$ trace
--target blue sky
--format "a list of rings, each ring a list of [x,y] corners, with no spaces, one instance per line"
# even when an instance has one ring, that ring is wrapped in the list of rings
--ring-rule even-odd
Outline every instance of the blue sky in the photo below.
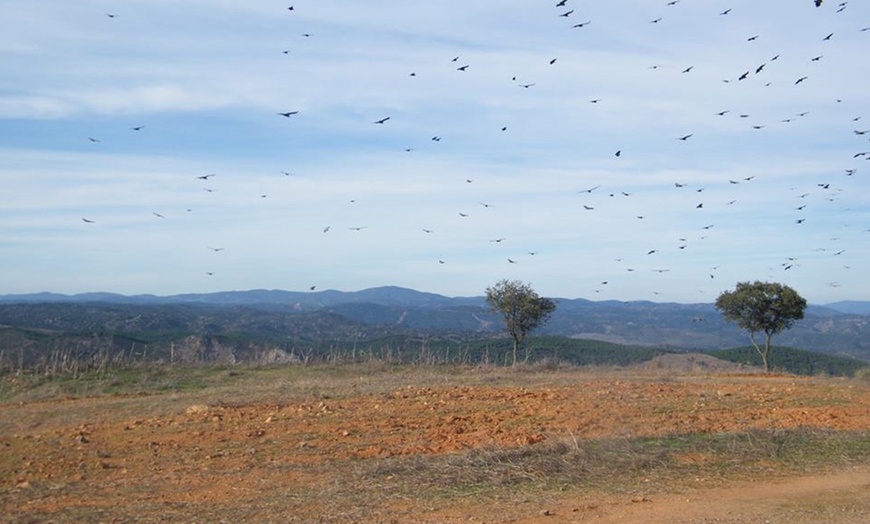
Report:
[[[765,280],[789,284],[813,303],[870,298],[870,190],[870,147],[870,67],[870,5],[860,2],[769,0],[591,1],[488,1],[192,0],[105,1],[9,0],[0,19],[0,261],[0,294],[48,291],[168,294],[251,289],[346,290],[393,284],[453,296],[480,295],[500,278],[522,279],[547,297],[708,302],[740,281]]]

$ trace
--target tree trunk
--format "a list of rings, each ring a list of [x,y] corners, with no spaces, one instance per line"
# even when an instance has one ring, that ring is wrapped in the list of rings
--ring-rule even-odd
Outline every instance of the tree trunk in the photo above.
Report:
[[[517,338],[513,338],[512,357],[512,366],[516,367],[517,363],[517,355],[519,343],[519,341]]]
[[[762,355],[763,361],[764,373],[770,373],[769,364],[769,358],[771,337],[771,333],[766,333],[766,338],[765,343],[764,354]]]
[[[754,335],[754,332],[750,332],[750,339],[757,352],[758,352],[762,360],[763,368],[764,373],[769,373],[769,362],[768,358],[770,349],[770,334],[766,334],[765,347],[762,349],[757,342]]]

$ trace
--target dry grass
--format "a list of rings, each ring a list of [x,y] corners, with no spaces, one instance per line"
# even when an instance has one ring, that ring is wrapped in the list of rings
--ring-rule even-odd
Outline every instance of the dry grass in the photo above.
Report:
[[[702,478],[708,484],[750,477],[762,473],[768,478],[802,472],[829,471],[852,465],[870,463],[870,432],[838,432],[801,428],[793,430],[758,430],[737,434],[713,435],[678,435],[660,438],[613,438],[580,441],[570,438],[514,448],[487,447],[449,455],[434,455],[392,459],[361,465],[357,474],[375,490],[395,491],[399,487],[412,493],[453,497],[471,493],[499,497],[521,490],[539,494],[555,490],[593,489],[614,494],[648,494],[690,487]]]

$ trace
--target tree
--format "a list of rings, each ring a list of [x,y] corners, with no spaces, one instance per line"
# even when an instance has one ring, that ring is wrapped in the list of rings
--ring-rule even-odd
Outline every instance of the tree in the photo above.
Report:
[[[556,303],[552,300],[541,297],[527,284],[522,282],[503,279],[486,290],[486,300],[492,311],[500,313],[503,317],[505,326],[513,341],[513,365],[516,365],[518,348],[527,334],[542,325],[556,309]]]
[[[791,327],[795,321],[803,318],[807,302],[795,290],[782,284],[757,281],[751,284],[747,282],[738,283],[735,290],[723,292],[717,299],[715,305],[726,320],[735,322],[742,328],[749,332],[751,342],[761,357],[765,373],[769,372],[770,339],[773,335]],[[765,333],[765,341],[763,349],[757,342],[754,334],[759,332]]]

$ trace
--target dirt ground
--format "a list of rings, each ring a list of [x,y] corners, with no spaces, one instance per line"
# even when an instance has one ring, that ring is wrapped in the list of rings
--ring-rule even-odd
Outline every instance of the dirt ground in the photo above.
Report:
[[[459,370],[435,374],[371,372],[285,376],[281,369],[262,373],[228,374],[224,384],[191,392],[153,392],[66,398],[16,398],[0,405],[0,521],[9,522],[465,522],[631,522],[660,523],[870,522],[870,464],[754,478],[684,479],[672,486],[650,479],[649,495],[583,487],[529,493],[522,489],[486,493],[389,491],[366,485],[378,462],[465,453],[469,450],[543,445],[556,439],[585,439],[741,432],[756,428],[870,429],[870,385],[848,380],[725,374],[681,374],[568,371],[521,374]],[[688,454],[683,459],[703,463],[705,457]]]

